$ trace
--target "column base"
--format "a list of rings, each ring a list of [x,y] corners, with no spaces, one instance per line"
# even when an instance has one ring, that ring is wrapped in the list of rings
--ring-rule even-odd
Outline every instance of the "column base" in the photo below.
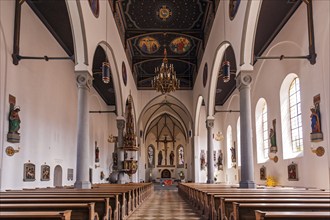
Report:
[[[239,184],[240,188],[255,188],[255,183],[252,181],[241,181]]]
[[[214,182],[214,180],[207,180],[207,184],[213,184]]]
[[[91,183],[88,181],[76,181],[74,184],[74,188],[81,189],[91,189]]]

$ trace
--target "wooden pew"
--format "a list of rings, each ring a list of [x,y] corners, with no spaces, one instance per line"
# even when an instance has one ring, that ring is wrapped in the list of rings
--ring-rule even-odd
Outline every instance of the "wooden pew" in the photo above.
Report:
[[[269,198],[262,198],[258,197],[252,198],[230,198],[232,197],[227,198],[223,197],[221,200],[220,209],[218,213],[220,213],[219,219],[229,218],[230,215],[233,211],[233,204],[234,202],[239,203],[297,203],[295,204],[302,203],[320,203],[329,204],[330,206],[330,198],[291,198],[293,197],[289,198],[287,196],[283,195],[283,197],[279,197],[275,198],[270,195],[269,194]]]
[[[99,220],[99,216],[98,215],[95,211],[95,203],[17,203],[5,204],[1,203],[0,206],[0,211],[1,209],[0,216],[2,211],[8,212],[27,211],[54,211],[65,210],[67,209],[72,211],[71,214],[71,219],[74,220]]]
[[[273,220],[288,219],[292,220],[301,219],[312,219],[325,220],[329,220],[330,218],[330,212],[324,211],[317,211],[305,212],[307,211],[300,212],[296,212],[290,211],[292,212],[274,211],[265,211],[255,210],[255,219],[258,220]]]
[[[219,190],[218,192],[214,192],[210,193],[209,191],[203,193],[197,202],[198,203],[197,207],[202,211],[200,213],[207,217],[211,215],[219,214],[218,210],[219,210],[221,202],[221,198],[225,198],[234,196],[246,198],[255,197],[253,198],[260,197],[272,198],[274,196],[279,198],[292,197],[292,198],[299,197],[320,198],[318,197],[325,198],[329,198],[329,194],[324,192],[315,192],[317,193],[303,191],[289,190],[282,191],[274,190],[276,191],[270,190],[261,190],[237,189],[232,190]]]
[[[91,202],[95,203],[95,211],[98,215],[100,219],[107,220],[109,220],[112,215],[112,211],[111,207],[109,203],[109,198],[14,198],[6,199],[0,198],[0,204],[15,204],[28,203],[32,204],[37,203],[46,203],[44,204],[53,203],[91,203]]]
[[[112,214],[110,214],[113,219],[123,219],[133,212],[136,207],[148,196],[152,193],[153,189],[152,184],[106,184],[106,186],[101,186],[99,185],[93,189],[84,190],[68,188],[61,188],[39,189],[17,190],[12,190],[5,193],[0,193],[0,199],[8,198],[18,198],[18,196],[24,198],[40,198],[44,199],[49,198],[82,198],[108,198],[110,206],[111,206]],[[104,219],[108,218],[105,215]]]
[[[330,205],[330,204],[326,203],[241,203],[233,202],[233,211],[230,215],[230,220],[246,220],[255,219],[255,210],[270,211],[325,211],[329,211]]]
[[[200,212],[205,218],[212,219],[221,218],[220,199],[224,197],[236,196],[237,198],[242,197],[246,198],[253,197],[257,197],[261,196],[270,198],[276,196],[279,198],[284,198],[288,196],[293,198],[298,197],[316,198],[320,197],[329,199],[329,191],[319,190],[315,189],[311,190],[290,188],[285,188],[281,187],[262,189],[241,189],[233,187],[227,185],[209,184],[189,184],[185,183],[179,185],[179,190],[182,196],[189,201],[192,201],[192,203]]]
[[[30,211],[26,211],[8,212],[1,212],[0,217],[0,219],[27,219],[36,220],[34,219],[43,220],[55,219],[60,220],[70,220],[71,218],[71,210],[66,210],[64,211],[43,211],[45,212],[39,211],[33,211],[35,212]]]

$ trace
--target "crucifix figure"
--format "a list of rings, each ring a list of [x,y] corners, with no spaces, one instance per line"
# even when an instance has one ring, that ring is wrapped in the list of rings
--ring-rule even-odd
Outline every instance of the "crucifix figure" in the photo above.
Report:
[[[173,140],[167,140],[167,136],[165,136],[164,140],[158,140],[158,142],[163,142],[164,144],[164,149],[161,150],[164,151],[165,155],[165,166],[168,165],[167,162],[168,153],[168,149],[169,147],[167,145],[168,142],[176,142]]]

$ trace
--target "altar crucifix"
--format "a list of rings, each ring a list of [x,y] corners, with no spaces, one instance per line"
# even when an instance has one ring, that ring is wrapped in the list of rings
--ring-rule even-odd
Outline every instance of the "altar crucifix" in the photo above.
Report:
[[[165,166],[169,165],[168,164],[167,162],[168,152],[168,147],[169,149],[168,144],[168,142],[173,142],[173,146],[175,142],[175,140],[168,140],[166,135],[165,138],[162,140],[157,140],[158,144],[159,142],[163,142],[164,144],[164,149],[160,149],[163,151],[164,151],[165,157]]]

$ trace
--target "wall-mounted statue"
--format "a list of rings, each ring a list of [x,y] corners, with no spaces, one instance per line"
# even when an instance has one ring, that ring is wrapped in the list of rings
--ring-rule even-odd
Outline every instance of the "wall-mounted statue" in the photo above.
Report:
[[[184,147],[182,145],[178,145],[177,150],[177,168],[184,168],[184,164],[185,160],[184,159]]]
[[[310,116],[311,120],[311,131],[312,129],[310,136],[312,142],[316,142],[324,140],[323,139],[323,135],[321,127],[321,122],[320,103],[320,94],[319,94],[315,96],[314,96],[313,100],[314,104],[314,106],[310,108],[311,114]]]
[[[161,149],[158,154],[158,165],[161,165],[162,163],[163,157]]]
[[[98,146],[97,145],[97,141],[95,141],[95,161],[96,163],[99,162],[100,158],[99,160],[99,155],[100,151]]]
[[[277,151],[276,130],[276,120],[275,118],[272,122],[273,124],[273,128],[270,128],[269,141],[270,139],[270,152],[272,153],[276,153]]]
[[[171,151],[170,156],[170,165],[174,165],[174,160],[175,154],[174,156],[174,151]]]
[[[9,122],[9,128],[7,136],[7,141],[13,143],[19,143],[20,141],[20,135],[19,131],[21,122],[19,114],[20,110],[20,106],[16,106],[16,99],[14,96],[10,95],[9,96],[9,102],[10,106],[9,117],[8,116]]]
[[[218,155],[217,163],[218,169],[219,170],[223,170],[223,155],[222,150],[219,150]]]
[[[206,166],[206,160],[205,151],[203,150],[201,150],[200,160],[201,162],[201,170],[205,170]]]
[[[231,155],[231,159],[232,163],[235,163],[236,161],[236,148],[235,144],[236,145],[234,140],[234,145],[231,149],[230,147]]]

